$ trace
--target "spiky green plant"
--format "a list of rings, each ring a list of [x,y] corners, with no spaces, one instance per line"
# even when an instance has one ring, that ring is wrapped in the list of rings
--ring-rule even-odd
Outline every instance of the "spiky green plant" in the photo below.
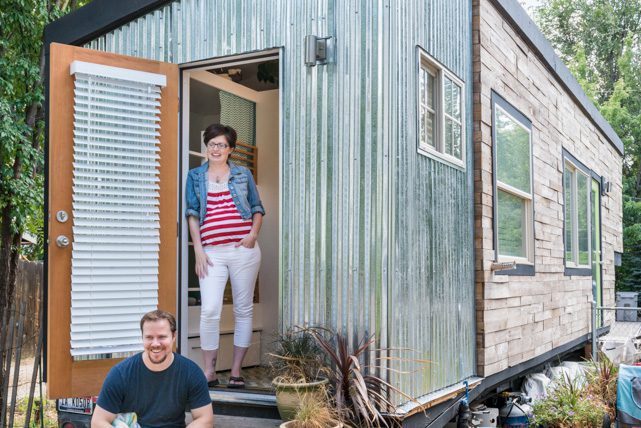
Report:
[[[559,380],[556,388],[544,399],[536,403],[533,408],[533,421],[535,426],[562,428],[602,428],[604,416],[608,411],[600,398],[588,393],[585,387],[581,387],[577,381],[564,376]]]
[[[618,366],[612,362],[601,352],[597,361],[592,360],[588,361],[588,367],[586,371],[586,377],[587,385],[586,389],[589,394],[599,398],[604,403],[612,421],[616,416],[616,400],[617,390]]]
[[[311,333],[305,329],[297,328],[293,328],[279,335],[275,342],[275,348],[274,352],[270,353],[271,359],[271,368],[272,372],[278,380],[287,383],[303,383],[312,382],[324,377],[327,365],[323,358],[323,353],[319,347]]]
[[[396,420],[385,418],[383,414],[394,410],[394,406],[389,399],[389,392],[395,392],[411,401],[412,398],[374,373],[372,369],[391,371],[393,369],[381,367],[377,365],[369,366],[362,364],[367,354],[374,351],[371,347],[375,342],[374,335],[361,339],[355,347],[351,347],[346,336],[340,333],[323,328],[316,327],[306,329],[314,338],[329,360],[331,365],[331,369],[328,374],[333,394],[333,400],[338,412],[348,424],[360,427],[387,427],[399,425]]]

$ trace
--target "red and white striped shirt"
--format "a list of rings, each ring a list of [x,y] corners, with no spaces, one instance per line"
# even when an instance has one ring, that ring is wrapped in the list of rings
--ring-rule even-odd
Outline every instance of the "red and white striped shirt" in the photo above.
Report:
[[[203,223],[200,228],[202,246],[217,245],[239,242],[251,231],[252,223],[251,219],[246,220],[241,217],[233,200],[227,183],[217,183],[209,182],[207,198],[207,212]]]

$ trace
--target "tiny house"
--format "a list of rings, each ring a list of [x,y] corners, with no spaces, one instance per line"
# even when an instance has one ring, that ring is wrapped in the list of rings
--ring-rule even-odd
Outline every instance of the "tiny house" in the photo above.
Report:
[[[295,325],[318,324],[344,331],[353,343],[374,333],[379,348],[398,347],[416,349],[416,358],[439,362],[422,368],[420,375],[393,380],[412,396],[419,396],[475,375],[472,213],[472,150],[470,9],[468,1],[410,2],[401,5],[324,1],[238,1],[108,2],[97,0],[50,25],[45,32],[49,44],[48,227],[48,386],[51,397],[97,394],[104,374],[117,359],[139,350],[137,317],[156,306],[177,312],[180,324],[178,351],[198,361],[198,289],[183,211],[184,184],[187,171],[203,162],[200,134],[206,124],[220,120],[242,130],[243,157],[252,164],[267,213],[259,240],[264,254],[257,287],[251,364],[263,364],[274,333]],[[312,66],[304,48],[307,35],[326,40],[326,59]],[[427,81],[439,85],[435,93],[424,89]]]
[[[178,351],[199,363],[199,291],[183,207],[186,172],[204,161],[201,133],[209,123],[221,122],[237,128],[241,144],[234,160],[251,168],[267,212],[259,239],[264,254],[256,289],[252,343],[246,364],[264,366],[274,335],[296,325],[323,325],[344,332],[352,343],[375,334],[377,348],[410,348],[411,358],[389,362],[390,367],[412,375],[393,374],[388,380],[418,401],[407,403],[395,397],[407,425],[448,422],[465,380],[473,382],[478,393],[585,339],[594,271],[586,270],[599,251],[601,293],[608,302],[613,290],[612,252],[621,250],[621,142],[566,72],[520,7],[507,0],[469,0],[386,2],[185,0],[157,1],[95,1],[46,27],[48,79],[47,154],[47,379],[50,398],[97,394],[107,370],[121,358],[141,350],[138,320],[144,312],[159,307],[178,314]],[[225,296],[219,369],[227,368],[225,349],[232,336],[230,296]],[[517,141],[507,152],[498,141]],[[610,193],[602,194],[604,179],[612,184]]]

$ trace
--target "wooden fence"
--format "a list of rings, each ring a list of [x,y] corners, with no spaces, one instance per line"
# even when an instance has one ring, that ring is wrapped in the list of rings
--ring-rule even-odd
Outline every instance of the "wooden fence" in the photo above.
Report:
[[[24,294],[26,305],[26,313],[25,322],[23,328],[23,338],[22,353],[23,357],[28,356],[33,356],[37,344],[39,329],[39,315],[41,307],[41,294],[40,290],[42,286],[43,276],[43,266],[42,262],[31,262],[20,260],[17,277],[16,294],[15,301],[21,301]]]
[[[18,268],[16,286],[13,307],[2,315],[2,328],[0,336],[0,408],[0,426],[14,426],[14,419],[17,401],[17,392],[19,385],[20,364],[24,358],[35,357],[32,371],[29,375],[30,380],[26,381],[29,386],[29,394],[24,427],[29,427],[37,376],[42,371],[39,366],[42,347],[42,334],[40,326],[42,319],[42,298],[43,264],[38,262],[29,262],[20,260]],[[42,414],[42,401],[40,401],[40,414]]]

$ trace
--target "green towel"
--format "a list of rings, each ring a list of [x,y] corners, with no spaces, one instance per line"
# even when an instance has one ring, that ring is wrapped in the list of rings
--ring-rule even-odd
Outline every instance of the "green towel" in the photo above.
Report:
[[[117,414],[116,419],[112,422],[112,426],[118,428],[142,428],[137,422],[137,417],[136,413],[121,413]]]

